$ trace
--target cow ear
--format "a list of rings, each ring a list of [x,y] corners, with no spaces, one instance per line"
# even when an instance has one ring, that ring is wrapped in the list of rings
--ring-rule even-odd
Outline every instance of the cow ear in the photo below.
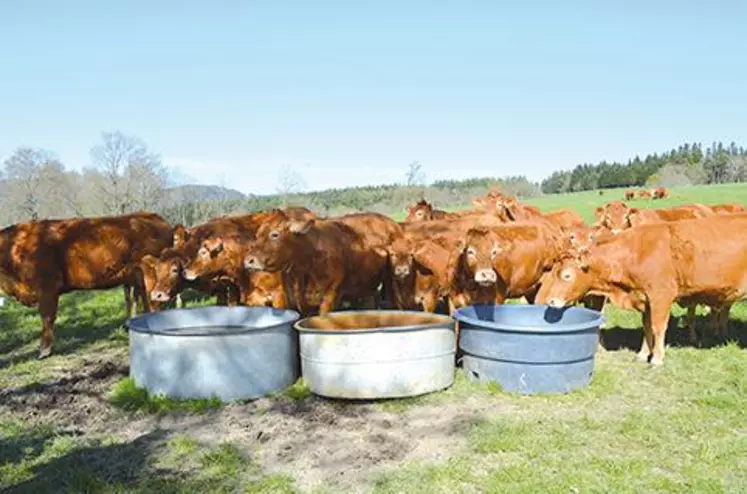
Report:
[[[177,224],[173,230],[173,239],[172,243],[174,248],[181,248],[186,243],[187,237],[187,231],[182,224]]]
[[[303,235],[307,233],[312,227],[314,223],[314,218],[305,218],[303,219],[293,220],[289,222],[289,230],[291,233]]]
[[[150,254],[146,254],[141,258],[140,263],[141,267],[144,268],[151,270],[155,269],[156,264],[157,260],[156,257]]]

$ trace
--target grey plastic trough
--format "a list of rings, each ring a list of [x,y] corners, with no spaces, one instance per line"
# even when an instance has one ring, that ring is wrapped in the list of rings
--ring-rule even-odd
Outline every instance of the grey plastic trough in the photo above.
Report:
[[[177,399],[217,397],[223,401],[255,398],[284,389],[298,379],[297,342],[292,325],[300,317],[297,312],[290,310],[279,310],[268,307],[236,307],[214,306],[210,307],[169,310],[144,314],[128,320],[130,352],[130,374],[136,385],[153,394],[161,394]]]
[[[373,311],[341,311],[300,320],[294,325],[299,333],[301,371],[312,392],[318,395],[332,398],[361,399],[396,398],[420,395],[449,387],[454,380],[456,344],[453,319],[447,316],[411,311],[385,310]]]
[[[556,309],[543,305],[509,305],[477,305],[460,308],[453,316],[459,321],[459,348],[464,352],[462,366],[469,380],[484,381],[496,381],[504,390],[524,394],[547,393],[564,393],[587,386],[591,380],[594,369],[594,358],[598,343],[599,330],[604,318],[600,312],[578,307]]]

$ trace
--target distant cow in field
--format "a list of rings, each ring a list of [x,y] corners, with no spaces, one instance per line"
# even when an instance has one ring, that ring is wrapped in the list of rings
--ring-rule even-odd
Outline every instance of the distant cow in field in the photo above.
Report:
[[[137,265],[145,254],[157,255],[172,244],[172,228],[163,218],[153,213],[141,212],[120,216],[34,221],[12,225],[0,231],[0,288],[25,306],[38,308],[43,324],[39,359],[51,354],[59,297],[63,294],[76,290],[103,289],[124,285],[128,315],[134,315],[136,302],[131,294],[134,286],[138,285]],[[135,290],[142,298],[144,308],[148,311],[149,303],[141,286]]]
[[[625,200],[633,200],[635,197],[635,191],[629,189],[625,191]]]
[[[651,199],[652,196],[650,191],[643,189],[644,190],[640,190],[638,194],[640,199]]]
[[[667,197],[669,192],[667,188],[659,186],[659,187],[654,188],[652,193],[653,199],[663,199]]]
[[[699,204],[686,205],[663,209],[645,209],[631,208],[621,201],[614,201],[595,209],[595,226],[606,228],[616,235],[625,229],[642,224],[665,221],[675,221],[700,218],[715,215],[711,209],[706,206]]]
[[[664,357],[664,343],[672,303],[679,302],[688,307],[698,303],[714,308],[718,334],[725,335],[729,309],[734,303],[747,296],[747,212],[696,219],[649,224],[625,230],[618,235],[599,240],[586,252],[566,258],[554,266],[550,275],[545,278],[537,297],[537,302],[560,308],[567,306],[589,293],[608,296],[615,305],[643,312],[644,338],[638,359],[644,361],[650,359],[651,365],[662,365]]]

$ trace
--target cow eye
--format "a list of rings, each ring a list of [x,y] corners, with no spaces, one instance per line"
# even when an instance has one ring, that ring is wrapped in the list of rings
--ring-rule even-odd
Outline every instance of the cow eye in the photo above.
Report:
[[[177,265],[173,265],[171,269],[172,274],[177,274],[179,271],[179,267]]]
[[[492,258],[493,257],[496,257],[498,254],[498,249],[496,248],[494,248],[491,253]]]
[[[279,231],[272,231],[271,233],[270,231],[269,238],[272,240],[277,240],[280,236],[280,235]]]
[[[416,213],[416,216],[421,217],[423,216],[424,212],[421,210]]]
[[[569,270],[566,269],[561,272],[561,279],[563,279],[565,281],[570,281],[573,277],[573,273]]]
[[[203,245],[200,249],[199,254],[200,256],[205,257],[207,254],[208,256],[208,251],[207,247]]]
[[[469,248],[468,250],[467,248],[467,255],[471,257],[474,257],[476,254],[475,250],[473,248]]]
[[[575,237],[575,233],[571,233],[569,237],[571,241],[572,240],[575,240],[576,236]]]

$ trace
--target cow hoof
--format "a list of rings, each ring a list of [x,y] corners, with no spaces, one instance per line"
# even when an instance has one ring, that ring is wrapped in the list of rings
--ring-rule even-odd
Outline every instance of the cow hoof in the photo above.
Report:
[[[38,360],[42,360],[50,356],[52,352],[52,347],[42,348],[38,356]]]
[[[637,362],[644,362],[642,363],[648,362],[649,358],[649,354],[647,353],[637,353],[634,359]]]
[[[654,368],[659,368],[663,365],[663,361],[659,359],[652,358],[650,362],[651,367]]]

